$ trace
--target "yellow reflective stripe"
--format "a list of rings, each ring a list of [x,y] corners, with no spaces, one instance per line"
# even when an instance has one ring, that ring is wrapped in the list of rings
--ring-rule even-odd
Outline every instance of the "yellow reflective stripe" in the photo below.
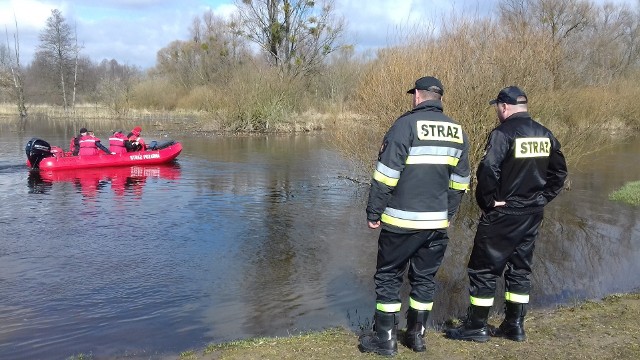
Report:
[[[391,187],[395,187],[397,184],[399,179],[397,178],[392,178],[387,176],[376,170],[374,173],[373,177],[375,180],[385,184]]]
[[[458,158],[450,156],[425,155],[424,155],[409,155],[406,160],[406,164],[442,164],[446,165],[455,166],[458,164],[459,160]]]
[[[387,304],[377,303],[375,308],[379,311],[390,313],[393,312],[399,312],[401,308],[401,303],[393,304]]]
[[[422,310],[431,311],[433,306],[433,302],[425,303],[419,302],[410,297],[410,302],[409,306],[414,309],[417,310]]]
[[[449,184],[449,188],[456,190],[468,190],[469,188],[469,184],[467,183],[459,183],[452,180],[450,180]]]
[[[471,304],[477,306],[489,307],[493,305],[494,300],[493,296],[492,298],[479,298],[471,296],[470,299]]]
[[[505,292],[505,300],[508,301],[515,303],[520,303],[525,304],[529,303],[529,295],[527,294],[517,294],[509,292]]]
[[[415,220],[438,220],[447,219],[448,215],[448,211],[426,211],[428,212],[409,211],[388,207],[383,211],[390,216],[402,219]]]
[[[447,228],[449,224],[447,220],[410,220],[393,217],[387,214],[382,214],[381,221],[387,224],[392,225],[403,228],[418,229],[442,229]]]

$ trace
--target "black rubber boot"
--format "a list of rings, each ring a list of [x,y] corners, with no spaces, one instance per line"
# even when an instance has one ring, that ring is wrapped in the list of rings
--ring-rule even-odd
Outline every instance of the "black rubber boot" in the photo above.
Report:
[[[493,331],[492,336],[503,337],[507,339],[520,342],[526,340],[526,336],[524,328],[524,320],[526,313],[526,304],[516,303],[507,301],[505,304],[505,319],[498,328]]]
[[[491,307],[486,307],[470,305],[466,319],[460,327],[452,329],[446,330],[446,336],[451,339],[460,340],[482,342],[487,342],[490,338],[489,330],[487,324],[488,315]]]
[[[359,350],[363,352],[372,352],[380,355],[393,356],[397,354],[397,326],[398,322],[397,317],[397,313],[387,313],[376,310],[374,322],[374,330],[373,334],[363,335],[360,338]]]
[[[426,349],[424,338],[425,328],[429,315],[429,311],[425,310],[417,310],[410,307],[407,314],[407,330],[405,334],[404,345],[416,352],[424,352]]]

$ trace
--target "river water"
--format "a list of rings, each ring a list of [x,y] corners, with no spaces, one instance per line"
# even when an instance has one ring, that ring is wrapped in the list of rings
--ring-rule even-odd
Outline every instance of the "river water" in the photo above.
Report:
[[[37,121],[4,121],[0,129],[0,359],[61,359],[78,353],[91,354],[96,359],[127,358],[173,359],[182,351],[202,348],[210,343],[265,336],[281,336],[343,325],[356,333],[370,324],[375,300],[372,281],[377,245],[377,232],[366,228],[364,210],[368,189],[346,179],[352,176],[349,163],[330,148],[324,135],[300,135],[245,137],[196,136],[143,124],[143,136],[148,140],[172,138],[183,143],[184,149],[174,165],[42,174],[30,174],[25,165],[24,145],[33,136],[66,148],[77,124]],[[548,206],[535,255],[532,307],[548,307],[640,288],[640,220],[637,208],[607,200],[607,194],[627,182],[640,180],[640,137],[597,153],[578,169],[571,169],[571,187]],[[469,195],[450,231],[451,242],[438,277],[438,292],[432,317],[434,324],[463,313],[468,301],[465,267],[479,214]],[[116,126],[130,128],[137,124],[95,125],[95,131],[106,142],[108,130]]]

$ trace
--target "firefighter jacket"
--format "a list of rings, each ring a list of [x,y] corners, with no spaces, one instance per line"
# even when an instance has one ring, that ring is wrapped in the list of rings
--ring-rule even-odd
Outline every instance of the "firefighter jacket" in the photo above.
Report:
[[[366,211],[368,220],[374,222],[380,220],[384,229],[393,232],[404,233],[430,229],[446,229],[450,218],[458,206],[463,193],[467,190],[469,185],[468,140],[460,125],[444,115],[441,100],[428,100],[419,104],[412,110],[399,117],[385,135],[372,181]]]
[[[532,119],[527,112],[519,112],[510,116],[490,133],[483,157],[478,166],[477,177],[476,199],[479,206],[485,212],[493,208],[496,200],[506,202],[505,206],[495,207],[496,211],[507,214],[529,214],[543,211],[543,207],[557,196],[563,188],[565,179],[567,175],[567,169],[564,156],[560,149],[560,144],[551,131]]]
[[[126,143],[128,141],[127,137],[123,134],[119,132],[115,132],[109,139],[109,150],[117,154],[121,153],[125,153],[127,152]]]
[[[95,155],[99,154],[99,149],[110,155],[110,151],[100,143],[100,139],[94,136],[90,135],[85,135],[80,138],[79,143],[79,155]]]

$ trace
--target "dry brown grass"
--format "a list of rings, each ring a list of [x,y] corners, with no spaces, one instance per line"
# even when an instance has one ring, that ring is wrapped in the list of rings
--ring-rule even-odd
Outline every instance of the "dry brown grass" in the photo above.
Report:
[[[404,46],[384,49],[365,71],[358,91],[359,97],[352,107],[355,112],[363,115],[364,121],[338,123],[334,142],[340,151],[360,164],[368,172],[372,169],[382,137],[394,120],[401,114],[410,109],[411,97],[405,93],[417,78],[427,75],[437,76],[445,86],[443,101],[445,113],[462,124],[470,139],[470,163],[473,171],[482,154],[488,133],[497,125],[495,110],[487,104],[504,86],[517,85],[526,91],[530,100],[529,110],[532,116],[550,128],[563,145],[563,150],[570,166],[577,165],[584,156],[610,142],[612,128],[640,128],[640,106],[636,100],[640,91],[631,78],[600,86],[565,89],[558,91],[552,90],[552,77],[544,60],[550,57],[548,44],[533,34],[516,37],[507,33],[494,21],[482,19],[459,19],[453,16],[445,24],[438,38],[430,34],[413,34]]]
[[[626,295],[612,295],[600,301],[591,301],[569,308],[530,311],[526,317],[525,324],[528,339],[523,342],[515,342],[495,337],[486,343],[465,342],[446,339],[441,332],[429,328],[426,333],[427,350],[423,353],[416,353],[401,345],[396,359],[552,359],[634,359],[640,356],[639,330],[637,324],[637,319],[640,315],[640,297],[637,293]],[[184,352],[178,359],[368,359],[382,358],[371,354],[362,354],[357,349],[358,340],[357,334],[345,329],[331,329],[326,331],[281,338],[261,338],[210,346],[204,350]],[[489,320],[491,324],[496,325],[502,320],[496,317]]]

